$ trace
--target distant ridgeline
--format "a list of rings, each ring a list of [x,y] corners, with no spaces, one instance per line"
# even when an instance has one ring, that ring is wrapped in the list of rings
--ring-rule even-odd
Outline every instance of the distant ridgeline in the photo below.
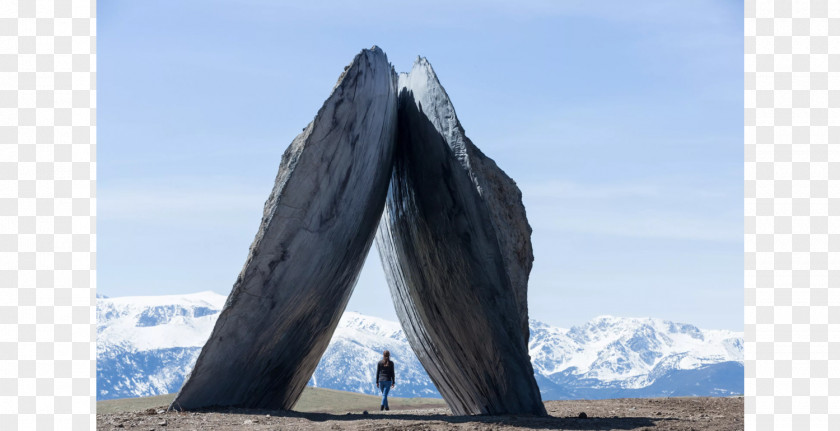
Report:
[[[529,351],[543,400],[678,396],[727,396],[744,393],[743,334],[738,332],[700,329],[694,326],[649,318],[621,318],[604,316],[570,329],[561,329],[530,319]],[[147,396],[178,392],[211,330],[226,298],[216,293],[205,292],[186,295],[108,298],[97,296],[97,400]],[[310,386],[373,394],[375,364],[387,348],[396,365],[396,385],[391,395],[401,397],[441,397],[410,348],[399,323],[348,311],[343,316],[326,352],[309,382]]]

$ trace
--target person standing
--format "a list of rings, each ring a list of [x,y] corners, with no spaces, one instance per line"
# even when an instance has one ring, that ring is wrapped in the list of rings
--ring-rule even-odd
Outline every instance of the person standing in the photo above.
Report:
[[[390,359],[390,352],[386,349],[383,353],[383,359],[378,362],[376,374],[376,382],[377,388],[381,391],[383,395],[381,403],[380,410],[389,410],[387,397],[389,392],[395,385],[394,363]]]

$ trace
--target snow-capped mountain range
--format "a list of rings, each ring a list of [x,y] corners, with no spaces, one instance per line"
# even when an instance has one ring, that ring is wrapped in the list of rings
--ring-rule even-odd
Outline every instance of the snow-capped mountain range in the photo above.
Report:
[[[722,330],[702,330],[692,325],[651,318],[626,318],[600,316],[582,325],[567,329],[555,327],[531,319],[529,351],[543,399],[596,398],[698,395],[730,395],[743,393],[743,333]],[[210,291],[196,294],[115,298],[97,296],[97,396],[99,400],[153,395],[176,392],[191,369],[227,297]],[[310,381],[311,386],[374,394],[374,371],[382,351],[388,349],[396,365],[396,387],[391,391],[394,397],[441,397],[411,349],[398,322],[346,311]]]

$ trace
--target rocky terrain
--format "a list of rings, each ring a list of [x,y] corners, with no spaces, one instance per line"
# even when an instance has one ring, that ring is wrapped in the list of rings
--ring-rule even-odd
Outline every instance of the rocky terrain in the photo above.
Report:
[[[392,400],[391,411],[383,412],[374,409],[376,404],[371,405],[372,411],[320,412],[278,411],[229,409],[214,411],[184,412],[165,412],[165,405],[140,411],[97,414],[97,430],[158,430],[344,430],[503,430],[526,429],[605,430],[646,430],[703,431],[707,430],[726,431],[743,429],[743,397],[687,397],[681,398],[580,400],[570,401],[549,401],[544,403],[549,417],[507,416],[453,416],[448,408],[417,408],[401,409],[398,402]]]

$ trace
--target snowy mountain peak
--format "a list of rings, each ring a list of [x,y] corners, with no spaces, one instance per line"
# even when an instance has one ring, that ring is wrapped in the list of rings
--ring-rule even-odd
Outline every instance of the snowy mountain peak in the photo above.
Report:
[[[189,294],[177,294],[171,295],[149,296],[104,297],[104,296],[99,299],[107,299],[112,303],[116,305],[144,307],[165,305],[200,306],[206,306],[220,309],[226,300],[227,296],[211,291],[203,291]]]
[[[180,295],[97,298],[97,351],[111,344],[119,344],[130,350],[146,350],[158,348],[193,346],[203,346],[227,297],[214,292],[207,291],[190,294]]]
[[[405,338],[401,325],[397,322],[371,316],[367,316],[354,311],[345,311],[342,316],[339,323],[339,329],[346,331],[356,331],[362,333],[367,333],[386,338],[393,339],[398,339]]]
[[[651,375],[655,369],[694,369],[704,365],[730,361],[743,362],[743,345],[732,340],[742,340],[742,333],[717,330],[712,331],[702,330],[693,325],[673,322],[656,318],[630,318],[601,315],[582,325],[574,326],[566,332],[532,320],[529,348],[536,373],[548,377],[565,378],[572,374],[586,379],[596,379],[604,383],[615,384],[625,388],[639,388],[652,384]]]
[[[557,327],[530,318],[529,352],[544,399],[649,396],[680,394],[723,395],[743,392],[743,333],[723,330],[702,330],[693,325],[652,318],[629,318],[604,315],[568,329]],[[225,296],[211,291],[184,295],[118,297],[114,298],[97,297],[97,394],[100,399],[153,395],[177,391],[205,343],[226,300]],[[393,395],[412,397],[439,397],[438,393],[407,341],[399,322],[347,311],[342,316],[336,330],[309,383],[313,386],[374,394],[375,364],[387,348],[396,365],[398,385]]]

